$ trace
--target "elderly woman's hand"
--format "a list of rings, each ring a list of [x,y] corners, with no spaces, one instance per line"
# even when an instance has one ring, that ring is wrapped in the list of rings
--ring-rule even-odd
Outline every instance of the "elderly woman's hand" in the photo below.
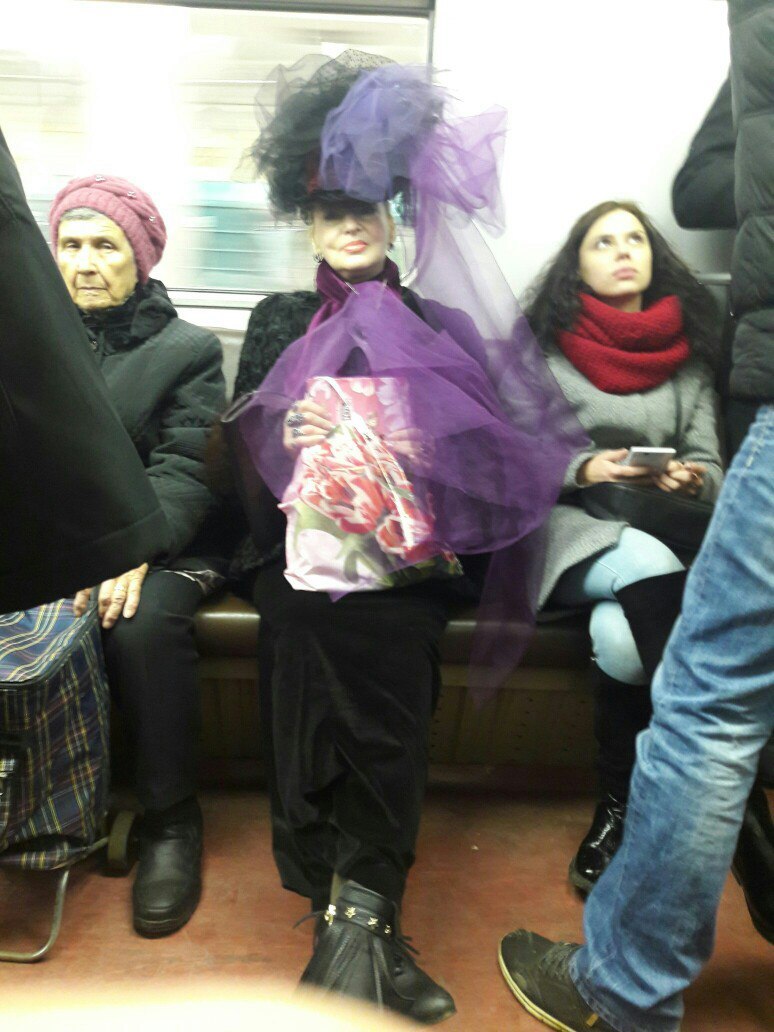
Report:
[[[576,479],[579,485],[586,486],[599,483],[610,482],[647,483],[652,481],[652,468],[644,466],[620,465],[628,453],[628,448],[602,450],[584,463],[579,469],[576,475]]]
[[[288,451],[295,453],[305,447],[322,443],[334,426],[327,417],[326,410],[316,403],[309,400],[303,399],[293,405],[286,415],[283,428],[283,444]]]
[[[706,467],[698,463],[686,462],[671,460],[664,471],[654,477],[655,485],[667,493],[678,492],[692,496],[696,496],[702,488]]]
[[[138,609],[142,587],[149,565],[145,563],[139,567],[129,571],[116,578],[101,582],[98,593],[98,613],[103,628],[108,629],[114,626],[121,614],[127,619],[132,617]],[[76,616],[82,615],[87,609],[93,588],[86,588],[77,592],[74,598],[73,608]]]

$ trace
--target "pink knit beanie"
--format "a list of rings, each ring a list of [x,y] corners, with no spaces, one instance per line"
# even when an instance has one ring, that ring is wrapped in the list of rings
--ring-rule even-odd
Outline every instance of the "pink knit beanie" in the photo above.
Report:
[[[92,209],[108,217],[122,229],[133,251],[140,284],[147,282],[151,270],[161,259],[167,239],[166,227],[158,210],[149,195],[130,182],[118,177],[99,174],[72,180],[59,191],[53,200],[49,214],[53,247],[56,252],[60,220],[67,212],[73,209],[84,207]]]

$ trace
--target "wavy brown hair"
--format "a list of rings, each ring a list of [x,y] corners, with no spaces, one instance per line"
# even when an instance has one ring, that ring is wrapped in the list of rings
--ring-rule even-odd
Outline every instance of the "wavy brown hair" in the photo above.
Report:
[[[721,322],[716,303],[709,290],[700,283],[641,209],[631,201],[608,200],[597,205],[580,216],[571,229],[566,241],[528,289],[524,314],[544,350],[554,343],[559,332],[572,327],[580,307],[580,293],[594,293],[582,280],[578,271],[580,246],[589,229],[599,218],[616,210],[624,210],[635,216],[645,229],[652,251],[653,261],[651,282],[643,297],[643,308],[663,297],[676,294],[681,303],[685,329],[692,353],[714,368],[718,364]]]

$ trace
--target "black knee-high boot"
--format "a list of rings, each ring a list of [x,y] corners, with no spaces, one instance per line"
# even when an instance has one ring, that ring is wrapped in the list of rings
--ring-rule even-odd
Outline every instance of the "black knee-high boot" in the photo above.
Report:
[[[622,607],[633,636],[646,676],[651,680],[660,662],[673,626],[680,612],[687,573],[687,569],[672,573],[646,578],[635,582],[615,592],[616,598]]]
[[[651,716],[650,687],[631,686],[616,681],[600,671],[595,701],[595,733],[599,749],[600,798],[591,826],[570,866],[570,880],[579,889],[588,892],[612,859],[622,839],[629,782],[635,759],[636,736],[647,727]],[[651,680],[659,664],[673,626],[680,612],[687,570],[642,579],[615,592],[629,624],[647,679]]]
[[[583,892],[588,892],[601,875],[618,849],[622,838],[630,776],[634,765],[636,736],[649,724],[651,712],[649,687],[625,684],[598,670],[594,704],[594,727],[598,750],[598,766],[600,786],[600,796],[591,825],[570,865],[569,876],[571,883]]]

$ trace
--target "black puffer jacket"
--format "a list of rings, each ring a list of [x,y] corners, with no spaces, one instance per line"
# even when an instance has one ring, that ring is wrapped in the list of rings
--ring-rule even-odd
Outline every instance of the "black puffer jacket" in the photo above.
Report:
[[[681,227],[689,229],[734,229],[736,225],[736,214],[734,198],[734,166],[736,134],[733,122],[730,76],[723,84],[694,138],[685,161],[675,177],[672,189],[672,206],[676,220]]]
[[[764,402],[774,402],[774,144],[774,4],[769,0],[729,0],[732,68],[731,75],[733,104],[737,131],[735,158],[735,201],[738,224],[732,262],[732,306],[737,322],[733,346],[732,395]]]
[[[738,228],[732,263],[732,306],[736,322],[733,347],[733,368],[730,378],[730,395],[752,403],[748,420],[753,418],[754,404],[774,399],[774,164],[772,142],[774,138],[774,5],[768,0],[729,0],[729,19],[733,68],[692,142],[687,159],[675,178],[672,193],[673,210],[678,223],[685,228]]]
[[[222,369],[222,347],[214,333],[179,319],[162,283],[151,279],[145,287],[139,287],[125,304],[98,314],[81,314],[114,405],[142,461],[171,529],[172,541],[163,565],[173,564],[179,569],[188,567],[182,556],[204,555],[212,551],[211,543],[201,540],[205,524],[214,507],[214,499],[204,480],[204,453],[210,426],[225,405],[225,387]]]

